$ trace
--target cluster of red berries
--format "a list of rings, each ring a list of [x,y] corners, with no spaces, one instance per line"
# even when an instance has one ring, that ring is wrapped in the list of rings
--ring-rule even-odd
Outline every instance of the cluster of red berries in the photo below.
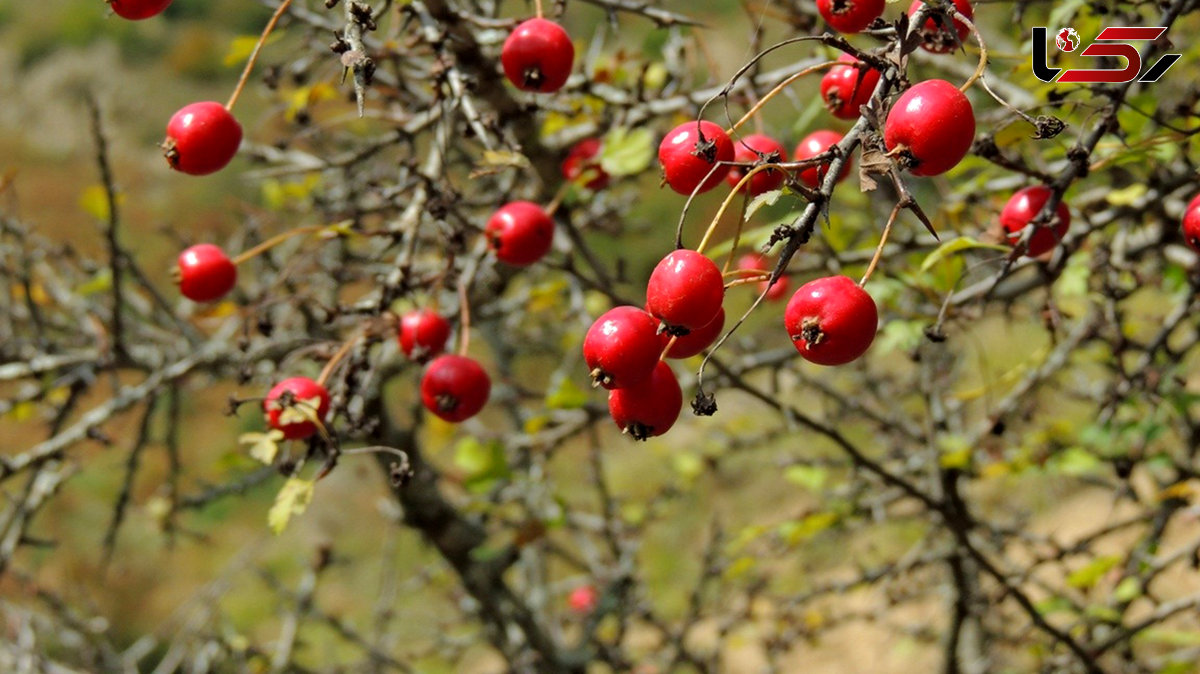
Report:
[[[443,354],[452,329],[448,320],[432,309],[420,309],[401,316],[397,338],[404,355],[426,365],[420,387],[422,402],[429,411],[448,422],[460,422],[478,414],[489,398],[491,383],[486,370],[476,361],[463,355]],[[193,175],[208,175],[226,166],[237,152],[243,131],[227,107],[215,102],[197,102],[184,107],[171,118],[163,147],[171,168]],[[546,93],[563,87],[573,67],[574,47],[561,25],[538,17],[519,24],[505,42],[500,56],[505,75],[521,90]],[[527,266],[540,260],[552,247],[554,228],[552,217],[537,204],[517,200],[498,209],[487,222],[484,233],[489,248],[499,261],[515,266]],[[292,377],[274,386],[263,403],[269,426],[282,432],[286,439],[305,439],[317,433],[329,409],[329,395],[322,383],[303,377]],[[189,247],[180,254],[175,269],[181,294],[196,302],[213,302],[227,295],[237,284],[237,264],[217,245],[203,243]],[[599,140],[581,142],[564,164],[564,175],[571,180],[588,171],[588,188],[602,189],[609,179],[598,167]],[[109,0],[114,12],[128,19],[145,19],[160,13],[172,0]],[[289,408],[301,410],[299,415],[286,413]]]
[[[816,0],[817,9],[828,25],[839,32],[849,34],[861,32],[871,26],[882,14],[886,6],[886,0]],[[922,48],[935,53],[953,52],[969,33],[969,27],[957,19],[953,19],[953,30],[948,28],[944,17],[940,13],[928,17],[920,30]],[[968,0],[955,0],[954,4],[957,11],[969,20],[973,19],[973,8]],[[923,4],[923,0],[914,0],[907,11],[909,16],[914,15]]]

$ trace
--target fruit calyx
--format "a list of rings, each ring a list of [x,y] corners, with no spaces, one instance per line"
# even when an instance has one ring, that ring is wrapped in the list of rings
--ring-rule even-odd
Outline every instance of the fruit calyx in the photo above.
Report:
[[[809,348],[819,345],[825,339],[825,334],[821,328],[819,317],[811,316],[804,319],[801,324],[800,334],[791,336],[792,341],[803,341],[807,343]]]

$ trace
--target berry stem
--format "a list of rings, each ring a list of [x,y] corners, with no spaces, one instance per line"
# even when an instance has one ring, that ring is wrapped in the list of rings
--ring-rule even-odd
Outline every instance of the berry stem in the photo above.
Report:
[[[748,191],[744,196],[741,209],[738,220],[739,224],[735,232],[730,250],[722,269],[722,275],[727,274],[733,262],[742,232],[742,224],[745,220],[751,196]]]
[[[960,91],[965,93],[975,82],[981,78],[986,68],[988,61],[988,52],[984,41],[981,34],[971,20],[955,9],[953,12],[953,18],[967,25],[977,41],[980,48],[980,56],[978,64],[974,72],[960,88]]]
[[[542,0],[535,0],[535,9],[536,17],[540,19],[543,18],[544,13],[543,10],[543,5]]]
[[[755,276],[742,278],[731,281],[725,284],[724,287],[728,289],[738,286],[751,284],[769,280],[771,273],[769,272],[761,272]]]
[[[893,225],[899,213],[905,206],[902,200],[895,205],[887,221],[879,243],[864,275],[859,283],[859,287],[864,286],[872,274],[881,258],[883,250]]]
[[[476,256],[472,258],[460,276],[457,289],[460,313],[460,339],[458,355],[466,356],[468,351],[470,335],[470,321],[469,290],[481,262],[488,253],[488,248],[485,241]]]
[[[275,246],[295,236],[318,232],[324,229],[324,226],[312,225],[293,229],[276,235],[267,239],[255,246],[241,253],[232,259],[233,264],[238,265],[260,255]]]
[[[239,81],[225,106],[227,110],[232,111],[247,81],[263,45],[273,30],[279,19],[291,4],[292,0],[283,0],[266,25],[248,59]]]
[[[666,359],[670,350],[679,338],[680,337],[672,335],[668,341],[666,345],[662,350],[659,357],[659,361],[662,361]]]
[[[565,182],[558,190],[552,199],[545,208],[546,215],[552,218],[556,211],[560,207],[568,192],[571,182]]]
[[[724,200],[712,220],[696,250],[699,253],[703,253],[711,239],[721,219],[733,200],[740,192],[743,186],[747,184],[756,173],[771,169],[778,169],[779,164],[761,164],[750,169],[741,179]],[[742,223],[739,217],[736,236],[740,236]]]
[[[830,68],[838,64],[836,60],[814,65],[792,74],[768,92],[751,107],[744,115],[726,131],[731,137],[739,128],[755,115],[764,105],[790,85],[802,77],[817,71]]]
[[[363,336],[361,331],[345,341],[325,365],[316,380],[316,383],[324,387],[326,383],[336,367],[345,357],[353,346]]]

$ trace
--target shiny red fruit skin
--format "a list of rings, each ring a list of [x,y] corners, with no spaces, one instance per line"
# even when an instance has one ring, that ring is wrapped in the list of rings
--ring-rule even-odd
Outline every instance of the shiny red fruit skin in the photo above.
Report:
[[[484,369],[473,359],[453,354],[448,354],[437,357],[427,365],[420,386],[422,401],[425,408],[445,421],[457,423],[473,417],[485,406],[490,393],[490,378]]]
[[[515,201],[507,204],[496,211],[487,222],[485,233],[489,247],[500,261],[515,266],[527,266],[541,259],[550,249],[553,241],[554,225],[551,219],[539,205],[525,201]]]
[[[577,143],[570,149],[561,166],[562,176],[569,181],[575,181],[586,172],[590,177],[583,186],[593,191],[600,191],[610,184],[610,177],[601,167],[599,158],[602,151],[602,144],[599,138],[588,138]]]
[[[793,161],[800,161],[810,159],[825,152],[831,147],[842,141],[843,135],[835,131],[829,130],[818,130],[811,133],[799,142],[795,150]],[[805,168],[799,174],[800,182],[811,188],[818,188],[826,175],[828,168],[828,162]],[[849,174],[852,162],[848,159],[843,164],[841,172],[837,178],[837,182],[843,181]]]
[[[680,337],[675,337],[673,343],[671,343],[672,336],[666,332],[660,333],[660,351],[670,343],[671,345],[665,356],[672,359],[683,359],[698,355],[703,352],[716,342],[724,327],[726,316],[723,306],[715,318],[706,325],[692,331],[688,334]]]
[[[777,140],[763,134],[753,134],[736,141],[733,161],[756,163],[775,154],[778,162],[786,162],[788,158],[786,150]],[[786,175],[780,168],[758,172],[741,188],[741,192],[754,196],[777,189],[782,185]],[[738,184],[749,169],[745,170],[732,166],[725,180],[732,188]]]
[[[406,313],[400,318],[400,326],[397,337],[402,352],[411,359],[422,362],[441,354],[444,350],[451,332],[451,326],[448,320],[431,309],[424,308]]]
[[[658,436],[667,432],[677,420],[683,403],[681,388],[671,368],[664,362],[660,361],[649,378],[641,384],[611,391],[608,400],[610,414],[617,426],[637,440]]]
[[[830,366],[848,363],[860,357],[867,351],[874,339],[878,328],[878,315],[876,305],[871,296],[851,279],[844,276],[831,276],[810,281],[798,289],[785,308],[784,323],[788,334],[801,356],[813,363]]]
[[[213,244],[203,243],[186,248],[178,257],[177,264],[180,291],[182,295],[195,302],[210,302],[221,298],[231,291],[236,284],[237,276],[237,268],[221,248]]]
[[[898,98],[889,112],[884,129],[885,145],[889,151],[903,144],[917,163],[909,171],[915,176],[932,176],[942,174],[954,167],[965,157],[973,142],[976,126],[971,103],[954,85],[944,80],[934,79],[915,84]]]
[[[775,265],[764,255],[757,253],[748,253],[739,257],[735,264],[736,269],[743,270],[772,271]],[[777,301],[783,299],[786,295],[790,285],[788,277],[782,276],[768,287],[766,280],[759,282],[756,286],[757,292],[762,293],[766,290],[765,301]]]
[[[1043,185],[1037,185],[1024,188],[1013,194],[1002,210],[1000,216],[1000,222],[1006,231],[1009,242],[1015,244],[1019,241],[1023,229],[1035,218],[1051,195],[1053,190]],[[1058,223],[1052,227],[1044,226],[1038,227],[1029,240],[1025,254],[1031,257],[1037,257],[1053,249],[1067,232],[1071,219],[1067,205],[1060,200],[1055,211]]]
[[[242,139],[242,127],[221,103],[207,101],[188,104],[171,116],[167,126],[166,156],[169,164],[173,169],[192,175],[205,175],[213,173],[225,167],[236,154]]]
[[[318,432],[317,424],[308,421],[280,425],[280,417],[285,406],[277,402],[286,391],[291,391],[295,404],[315,398],[319,399],[315,417],[324,421],[330,405],[330,397],[325,387],[313,380],[306,377],[293,377],[281,381],[270,390],[263,404],[269,426],[282,432],[285,438],[291,440],[305,439]]]
[[[685,195],[709,191],[719,185],[729,172],[729,165],[719,165],[713,170],[715,163],[733,161],[735,153],[733,143],[721,126],[703,119],[698,126],[695,121],[685,122],[669,132],[660,144],[658,156],[667,184],[676,192]],[[700,148],[697,146],[702,134],[704,141]],[[701,156],[695,155],[699,148]]]
[[[129,20],[140,20],[149,18],[160,14],[171,4],[172,0],[109,0],[109,4],[115,14]]]
[[[838,61],[847,64],[834,66],[823,76],[820,86],[821,95],[828,110],[839,119],[852,120],[859,118],[861,106],[868,102],[880,79],[880,72],[872,68],[866,70],[860,83],[860,70],[854,65],[860,63],[853,57],[844,53],[839,56]]]
[[[653,371],[664,347],[657,332],[658,322],[643,310],[633,306],[620,306],[612,309],[599,317],[586,333],[582,348],[585,361],[596,382],[608,389],[622,388],[645,381]]]
[[[670,328],[681,328],[688,331],[702,328],[714,319],[721,308],[724,295],[723,279],[719,268],[711,259],[693,250],[681,249],[672,252],[662,259],[651,273],[647,287],[647,311]]]
[[[923,40],[920,46],[927,51],[934,53],[948,53],[954,51],[958,48],[948,28],[940,25],[937,18],[929,17],[922,28],[922,34]],[[969,0],[954,0],[956,10],[969,20],[974,21],[973,8]],[[953,22],[959,43],[964,42],[971,31],[967,25],[956,19]],[[914,0],[907,13],[910,17],[923,5],[922,0]]]
[[[1189,202],[1182,219],[1182,229],[1185,243],[1198,253],[1200,253],[1200,193]]]
[[[598,592],[592,585],[584,585],[574,589],[568,596],[567,600],[567,604],[574,613],[581,614],[586,614],[591,612],[595,607],[598,597]]]
[[[840,33],[847,34],[857,33],[865,29],[877,18],[881,15],[886,5],[886,0],[817,0],[817,7],[820,14],[829,25]]]
[[[567,82],[572,69],[575,51],[573,43],[564,29],[555,22],[540,18],[533,18],[520,23],[507,38],[501,50],[502,67],[507,78],[514,86],[525,91],[547,93],[559,90]]]

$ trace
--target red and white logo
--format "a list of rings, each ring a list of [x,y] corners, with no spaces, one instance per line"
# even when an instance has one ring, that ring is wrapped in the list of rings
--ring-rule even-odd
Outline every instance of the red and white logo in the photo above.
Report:
[[[1078,47],[1080,43],[1080,39],[1078,34],[1072,27],[1066,27],[1059,30],[1055,38],[1057,47],[1064,52],[1074,52]]]

